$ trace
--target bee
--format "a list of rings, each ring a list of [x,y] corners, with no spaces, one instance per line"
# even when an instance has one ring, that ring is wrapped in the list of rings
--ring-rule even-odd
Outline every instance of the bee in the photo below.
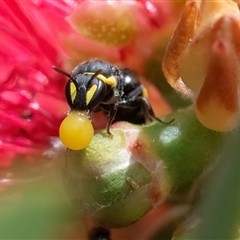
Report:
[[[144,124],[148,121],[156,120],[163,123],[168,124],[155,116],[153,109],[147,99],[147,92],[144,86],[139,81],[135,72],[127,68],[120,68],[105,61],[97,59],[92,59],[77,65],[71,74],[53,65],[53,69],[69,78],[66,85],[65,90],[66,99],[70,107],[69,113],[61,124],[59,132],[60,138],[66,147],[70,149],[77,150],[83,149],[89,145],[94,134],[94,130],[91,121],[91,112],[102,111],[108,116],[108,122],[106,128],[107,133],[111,136],[110,127],[113,122],[120,121],[127,121],[136,124]]]

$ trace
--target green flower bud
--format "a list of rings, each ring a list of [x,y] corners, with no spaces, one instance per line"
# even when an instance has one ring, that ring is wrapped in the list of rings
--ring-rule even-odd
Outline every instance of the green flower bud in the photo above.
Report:
[[[87,218],[106,228],[115,228],[127,226],[132,223],[140,219],[145,213],[165,200],[168,194],[180,188],[189,185],[202,172],[204,168],[212,159],[222,141],[224,134],[213,131],[206,128],[199,123],[192,108],[188,108],[177,112],[167,117],[167,120],[176,119],[170,124],[163,124],[158,122],[154,122],[148,125],[139,126],[130,124],[125,122],[116,123],[111,129],[113,137],[108,136],[105,131],[96,134],[92,142],[86,149],[79,151],[69,151],[66,157],[66,166],[64,170],[64,174],[66,185],[74,204],[79,212]]]

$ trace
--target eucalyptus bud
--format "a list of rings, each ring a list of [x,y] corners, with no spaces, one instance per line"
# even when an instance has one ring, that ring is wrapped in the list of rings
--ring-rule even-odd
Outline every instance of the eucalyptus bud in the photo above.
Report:
[[[173,123],[167,124],[156,122],[146,125],[134,125],[124,122],[120,122],[113,125],[111,129],[112,138],[104,131],[96,133],[90,145],[86,149],[79,151],[68,151],[66,158],[66,165],[64,169],[64,177],[67,189],[78,212],[87,218],[99,225],[106,228],[117,228],[127,226],[138,220],[151,209],[164,202],[169,194],[180,188],[191,184],[195,179],[211,161],[217,152],[225,134],[210,130],[204,127],[198,120],[192,107],[177,112],[165,118],[165,122],[174,119]]]

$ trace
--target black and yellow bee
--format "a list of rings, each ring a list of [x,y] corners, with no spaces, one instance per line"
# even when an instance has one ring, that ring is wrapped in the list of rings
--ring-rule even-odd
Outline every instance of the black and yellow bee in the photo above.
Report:
[[[147,92],[143,85],[139,81],[135,72],[127,68],[120,68],[105,61],[94,59],[79,64],[70,74],[53,65],[53,69],[65,75],[69,78],[65,88],[65,95],[70,108],[69,114],[63,121],[60,127],[60,137],[62,141],[68,148],[76,150],[84,148],[88,146],[93,136],[94,132],[91,122],[91,113],[95,111],[102,111],[108,115],[109,119],[106,128],[107,133],[111,136],[110,129],[111,124],[116,121],[127,121],[136,124],[144,124],[149,120],[151,121],[156,120],[165,123],[156,117],[147,99]]]

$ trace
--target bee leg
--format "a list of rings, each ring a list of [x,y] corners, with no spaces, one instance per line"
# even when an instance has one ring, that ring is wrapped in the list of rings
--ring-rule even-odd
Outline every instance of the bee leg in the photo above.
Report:
[[[142,107],[145,115],[146,116],[152,121],[155,120],[160,122],[164,124],[168,124],[172,123],[175,119],[173,119],[167,122],[163,121],[155,115],[155,114],[149,102],[146,98],[142,97],[138,97],[133,101],[139,101],[139,105],[140,103]]]
[[[110,240],[110,231],[107,229],[100,227],[96,227],[98,228],[94,228],[89,231],[88,235],[88,239],[91,240]]]
[[[113,135],[110,131],[110,126],[111,126],[116,114],[118,109],[117,104],[115,104],[113,108],[112,107],[109,114],[109,118],[106,128],[106,130],[109,136],[112,137]]]

